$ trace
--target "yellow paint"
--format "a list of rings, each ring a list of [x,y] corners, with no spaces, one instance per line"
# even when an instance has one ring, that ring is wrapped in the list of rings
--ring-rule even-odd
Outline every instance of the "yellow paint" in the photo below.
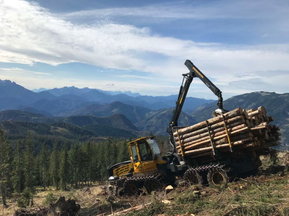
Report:
[[[157,170],[157,166],[156,161],[140,161],[142,162],[138,162],[134,163],[134,172],[135,174],[152,172]]]
[[[204,76],[198,69],[193,66],[192,68],[196,74],[197,73],[201,78],[204,78]]]
[[[133,163],[128,163],[130,164],[125,164],[118,167],[113,170],[113,176],[119,176],[119,177],[127,175],[133,168]]]
[[[120,166],[114,169],[113,172],[114,176],[124,176],[128,174],[133,171],[133,174],[144,174],[158,171],[157,165],[160,164],[166,164],[167,162],[163,160],[156,159],[147,161],[148,160],[142,161],[142,160],[140,152],[139,143],[141,143],[149,137],[142,137],[128,143],[129,152],[130,156],[131,163],[123,165]],[[132,149],[132,148],[136,147],[137,159],[138,160],[135,160]]]

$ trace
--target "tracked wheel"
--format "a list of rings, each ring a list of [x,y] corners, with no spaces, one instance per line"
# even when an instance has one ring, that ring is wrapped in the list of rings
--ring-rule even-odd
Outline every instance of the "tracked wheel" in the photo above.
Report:
[[[152,179],[147,179],[149,180],[145,181],[144,186],[145,187],[147,192],[150,193],[153,191],[159,190],[162,189],[163,185],[157,178],[150,178]]]
[[[199,171],[192,169],[190,169],[186,171],[184,175],[184,179],[187,180],[185,181],[191,185],[203,185],[203,179],[200,173],[199,172]]]
[[[227,173],[224,169],[220,168],[213,168],[209,170],[207,176],[207,180],[210,186],[217,187],[225,187],[227,184],[229,180]]]
[[[123,190],[123,194],[125,195],[129,195],[129,196],[133,195],[137,195],[139,194],[139,190],[137,185],[136,182],[132,181],[127,181],[124,183]]]

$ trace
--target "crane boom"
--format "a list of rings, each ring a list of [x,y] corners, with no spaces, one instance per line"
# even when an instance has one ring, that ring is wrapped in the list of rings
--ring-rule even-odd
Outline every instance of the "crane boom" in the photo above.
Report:
[[[218,98],[218,102],[217,105],[219,109],[223,112],[224,111],[223,106],[223,102],[222,93],[219,88],[212,83],[193,63],[189,60],[186,60],[185,63],[190,72],[185,74],[183,74],[183,80],[180,89],[177,101],[176,102],[176,107],[174,111],[173,116],[170,123],[168,132],[171,133],[171,131],[172,127],[177,126],[179,117],[189,89],[190,85],[193,80],[194,77],[198,77]]]
[[[201,79],[204,84],[218,97],[218,101],[217,105],[219,109],[224,110],[223,106],[223,102],[222,93],[220,89],[205,76],[190,60],[186,60],[185,64],[190,71],[191,72],[192,72],[194,76],[196,76]]]

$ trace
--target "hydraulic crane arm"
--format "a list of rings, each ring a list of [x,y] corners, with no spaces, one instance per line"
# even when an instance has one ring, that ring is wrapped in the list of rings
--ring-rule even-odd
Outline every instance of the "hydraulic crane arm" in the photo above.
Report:
[[[223,101],[222,94],[221,90],[216,86],[200,71],[190,60],[186,60],[185,64],[190,71],[190,73],[192,73],[194,77],[196,77],[200,78],[205,85],[218,97],[218,101],[217,105],[220,110],[223,111],[224,111],[223,105]]]
[[[182,83],[180,87],[178,98],[176,102],[176,107],[173,113],[173,116],[170,123],[169,128],[171,132],[171,128],[178,125],[178,120],[182,110],[183,105],[185,101],[186,97],[187,94],[191,83],[194,77],[191,72],[190,73],[184,74],[183,75],[183,79]]]
[[[191,83],[194,77],[197,77],[202,80],[207,87],[218,97],[218,101],[217,105],[221,112],[224,112],[223,106],[223,102],[222,93],[219,89],[219,88],[214,85],[190,60],[186,60],[185,64],[189,70],[190,72],[186,74],[183,74],[183,81],[181,86],[180,89],[178,98],[176,102],[176,107],[174,111],[172,119],[170,123],[170,128],[169,133],[171,130],[171,128],[178,125],[178,120],[184,103]]]

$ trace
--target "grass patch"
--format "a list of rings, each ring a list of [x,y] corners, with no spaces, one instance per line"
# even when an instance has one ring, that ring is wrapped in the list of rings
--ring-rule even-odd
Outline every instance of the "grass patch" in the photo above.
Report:
[[[242,207],[243,206],[237,207],[224,215],[225,216],[237,216],[235,215],[242,216],[263,216],[276,215],[274,216],[280,215],[279,211],[273,206],[263,205],[257,205],[253,206],[249,206],[251,207],[246,206]]]
[[[237,182],[229,183],[227,188],[218,190],[211,188],[204,188],[208,191],[207,195],[196,196],[192,191],[186,191],[177,195],[174,200],[171,206],[166,206],[164,213],[169,215],[186,214],[224,216],[234,216],[232,215],[241,216],[263,216],[267,215],[282,216],[289,216],[289,202],[288,185],[289,175],[283,177],[277,176],[249,178]]]
[[[155,216],[153,215],[163,214],[165,211],[165,205],[163,203],[159,201],[155,201],[155,202],[148,206],[148,207],[138,211],[131,212],[126,214],[128,216]]]
[[[52,193],[51,192],[47,194],[44,199],[43,204],[44,205],[48,207],[52,204],[56,202],[57,201],[57,197]]]

